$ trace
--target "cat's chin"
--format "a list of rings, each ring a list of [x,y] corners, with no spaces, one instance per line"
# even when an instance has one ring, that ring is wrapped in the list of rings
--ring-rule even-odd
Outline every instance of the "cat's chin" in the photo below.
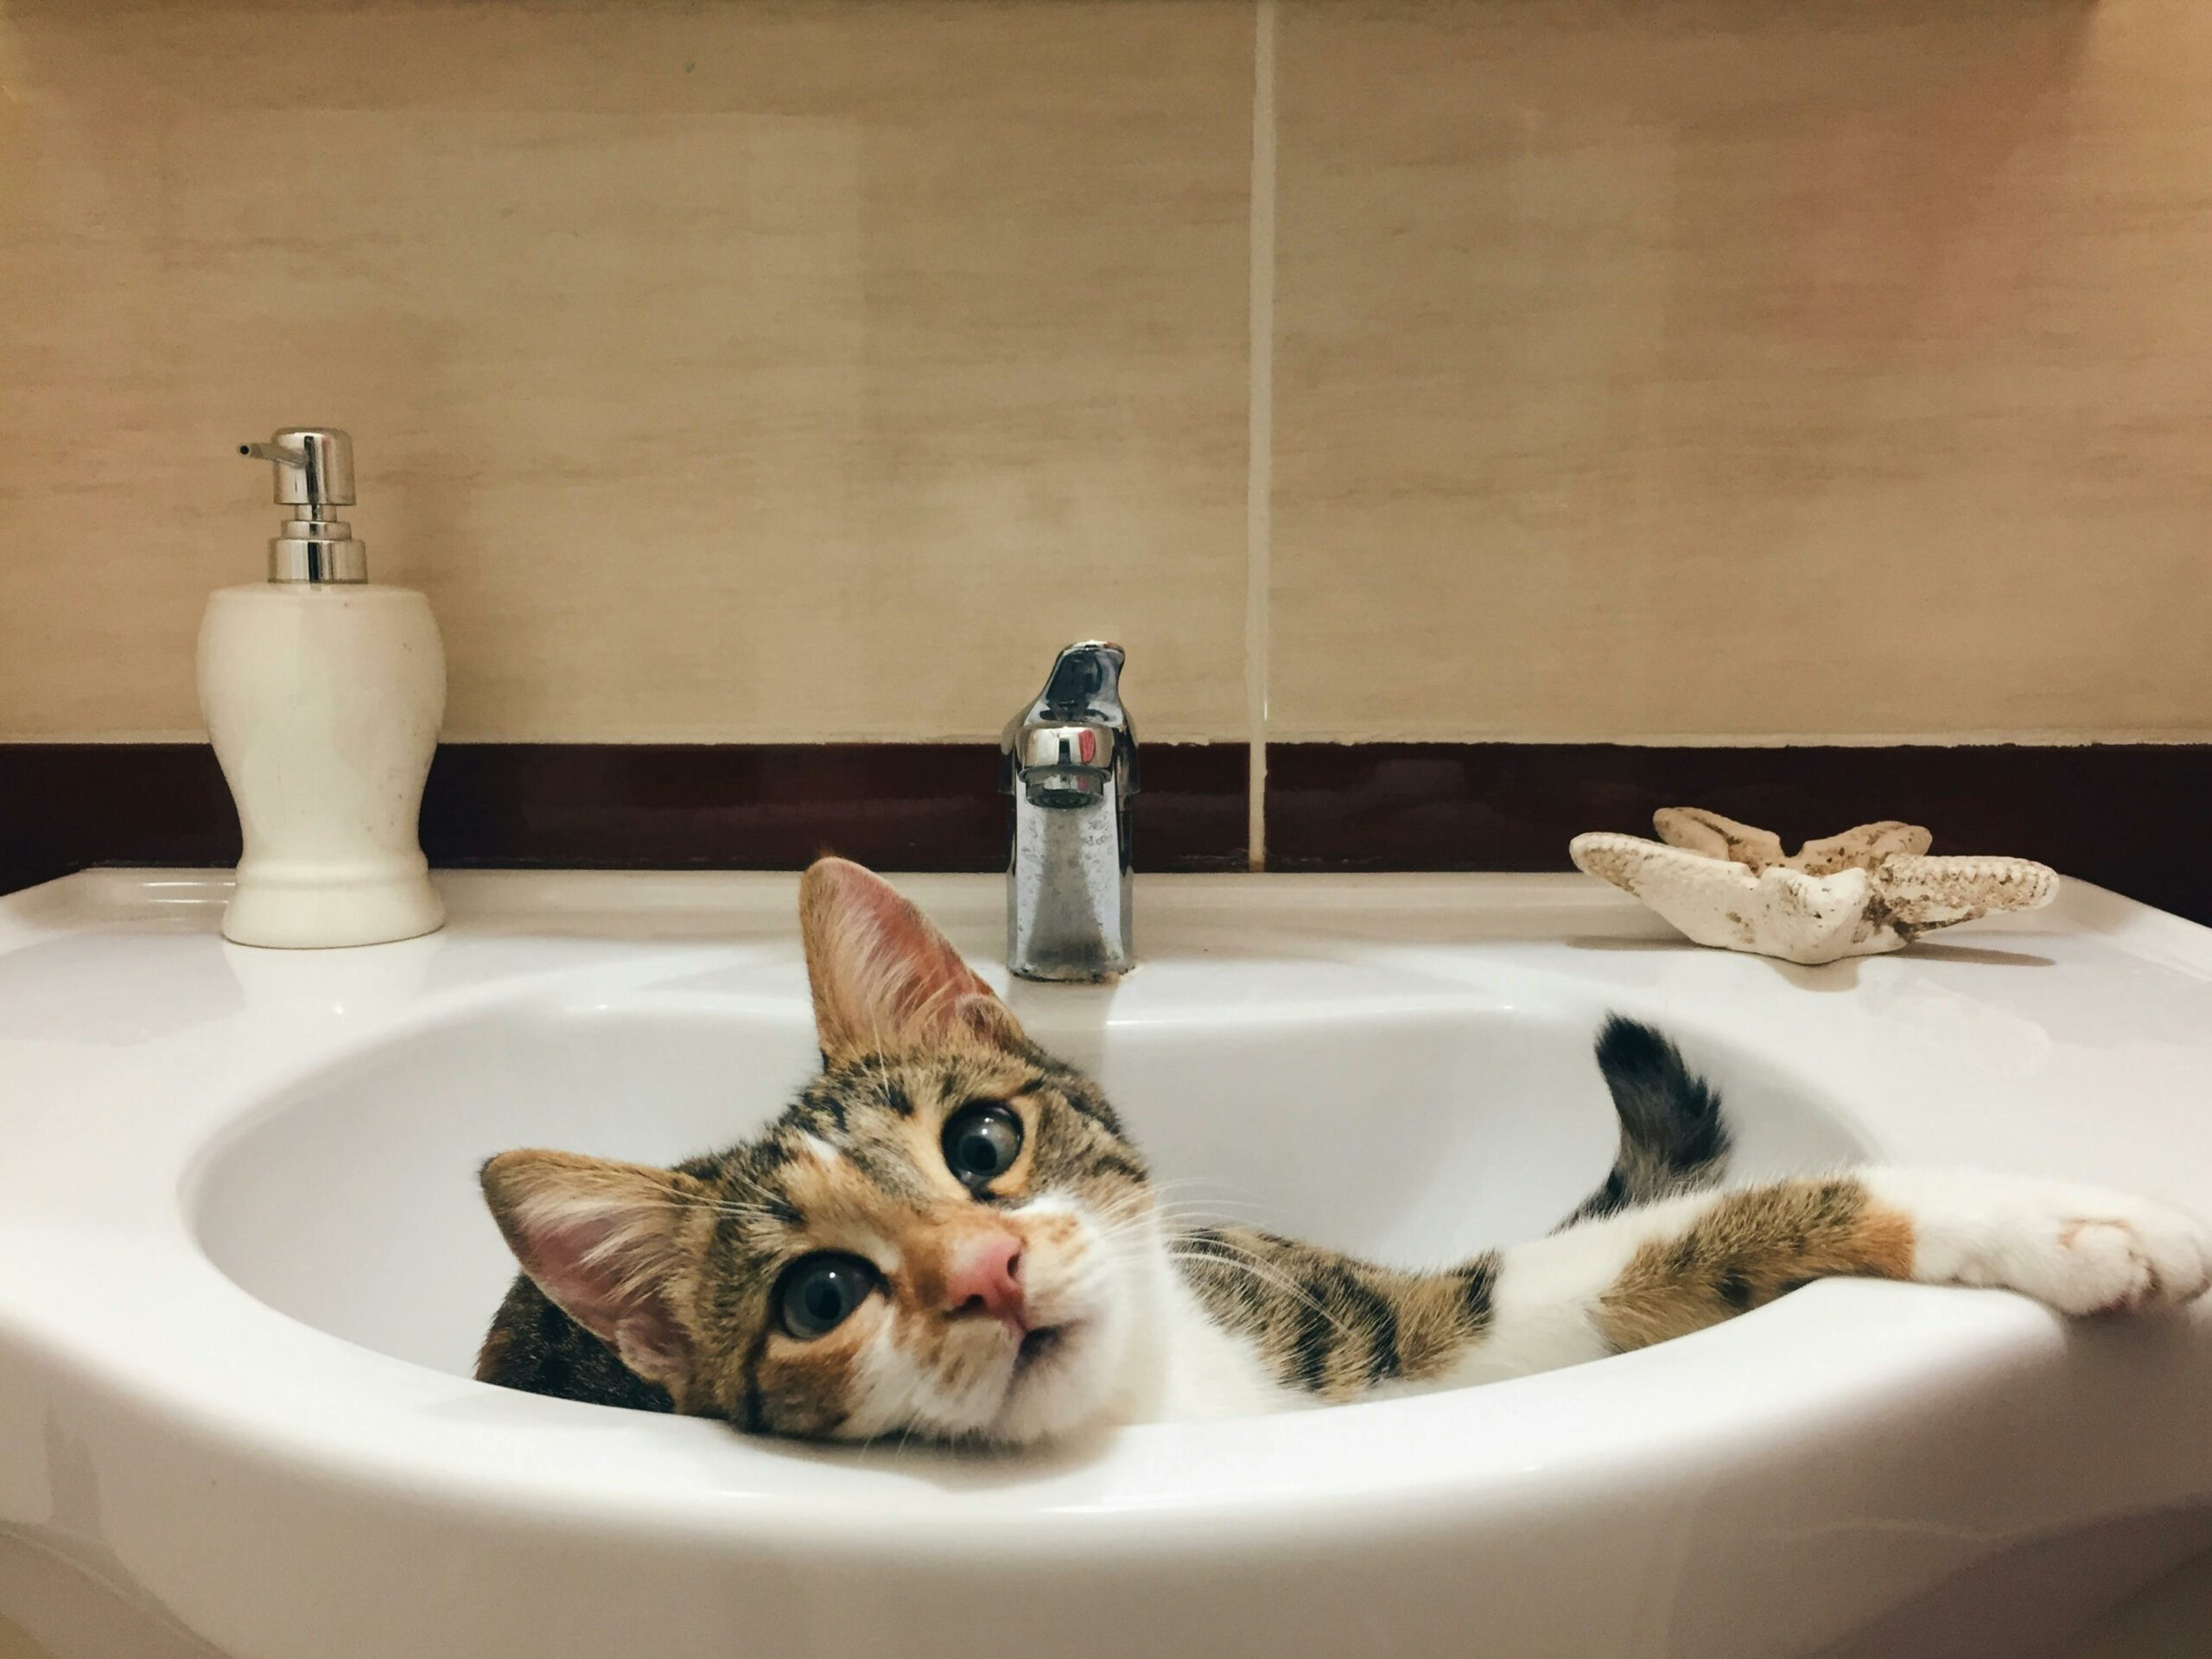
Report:
[[[1101,1351],[1106,1340],[1095,1317],[1030,1333],[1019,1355],[1002,1402],[985,1435],[995,1443],[1015,1446],[1034,1445],[1063,1437],[1090,1425],[1103,1414],[1111,1391],[1111,1357]]]
[[[1083,1310],[1053,1326],[1030,1332],[1016,1356],[1004,1397],[981,1438],[1007,1446],[1030,1446],[1062,1440],[1105,1422],[1127,1418],[1130,1399],[1142,1391],[1137,1372],[1146,1365],[1150,1349],[1134,1338],[1147,1317],[1142,1274],[1123,1262]]]

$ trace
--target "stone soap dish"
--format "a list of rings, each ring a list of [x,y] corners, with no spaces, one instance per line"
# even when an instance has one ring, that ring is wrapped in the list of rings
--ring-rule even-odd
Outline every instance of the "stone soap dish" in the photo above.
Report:
[[[1695,942],[1811,965],[1898,950],[1925,932],[1996,912],[2038,908],[2054,897],[2059,877],[2047,866],[2017,857],[1928,856],[1931,836],[1925,828],[1893,821],[1864,824],[1786,855],[1775,835],[1701,809],[1668,808],[1654,814],[1659,841],[1598,831],[1575,836],[1569,848],[1576,867],[1632,894]]]

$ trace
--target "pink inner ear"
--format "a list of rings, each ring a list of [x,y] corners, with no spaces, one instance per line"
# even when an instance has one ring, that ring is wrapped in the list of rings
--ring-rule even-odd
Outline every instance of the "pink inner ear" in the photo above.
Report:
[[[950,1014],[958,999],[973,994],[995,998],[988,984],[974,972],[918,910],[887,886],[879,883],[864,899],[868,920],[899,969],[894,992],[903,1014],[912,1014],[932,1009]]]
[[[932,924],[894,888],[869,871],[841,861],[825,861],[809,874],[823,899],[823,912],[810,935],[810,963],[830,1001],[817,1009],[842,1030],[823,1032],[830,1047],[843,1040],[946,1033],[964,1023],[960,1004],[971,996],[997,1001],[988,983],[969,969]]]
[[[664,1380],[690,1360],[690,1337],[674,1315],[664,1294],[665,1266],[619,1213],[568,1217],[528,1230],[519,1254],[534,1282],[566,1313],[613,1347],[632,1369],[655,1380]]]

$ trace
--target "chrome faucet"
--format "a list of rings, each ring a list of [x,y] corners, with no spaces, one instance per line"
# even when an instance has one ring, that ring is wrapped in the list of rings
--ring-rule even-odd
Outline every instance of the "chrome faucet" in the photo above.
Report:
[[[1125,652],[1115,644],[1088,641],[1062,650],[1041,694],[1006,727],[1001,743],[1000,787],[1014,797],[1014,829],[1007,888],[1007,961],[1014,975],[1037,980],[1093,982],[1111,979],[1132,967],[1130,799],[1139,790],[1135,737],[1118,690]]]

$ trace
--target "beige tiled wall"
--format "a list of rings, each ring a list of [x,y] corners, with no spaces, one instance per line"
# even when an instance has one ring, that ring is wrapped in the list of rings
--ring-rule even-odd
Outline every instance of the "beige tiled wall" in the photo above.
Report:
[[[428,588],[448,636],[451,734],[480,739],[932,737],[993,731],[1041,681],[1053,646],[1093,630],[1126,637],[1160,735],[1205,735],[1241,718],[1252,21],[1249,5],[1193,3],[497,3],[91,5],[0,6],[0,732],[18,735],[194,729],[192,640],[206,590],[258,574],[270,492],[234,445],[284,423],[331,422],[355,432],[373,573]]]
[[[615,740],[981,736],[996,728],[1064,639],[1105,632],[1131,647],[1130,695],[1151,735],[1235,738],[1247,731],[1247,620],[1259,624],[1274,737],[2205,736],[2212,715],[2212,9],[2189,0],[1441,1],[1037,0],[693,7],[655,0],[0,4],[0,738],[193,733],[192,637],[205,590],[253,574],[272,512],[235,442],[296,420],[347,424],[361,442],[362,529],[379,575],[429,588],[448,633],[454,737]],[[1247,537],[1253,387],[1273,490]]]
[[[2192,733],[2212,729],[2212,7],[2190,0],[1843,0],[1777,5],[1761,0],[1496,0],[1383,7],[1302,0],[1285,6],[1281,45],[1273,709],[1279,734],[1329,737]]]

